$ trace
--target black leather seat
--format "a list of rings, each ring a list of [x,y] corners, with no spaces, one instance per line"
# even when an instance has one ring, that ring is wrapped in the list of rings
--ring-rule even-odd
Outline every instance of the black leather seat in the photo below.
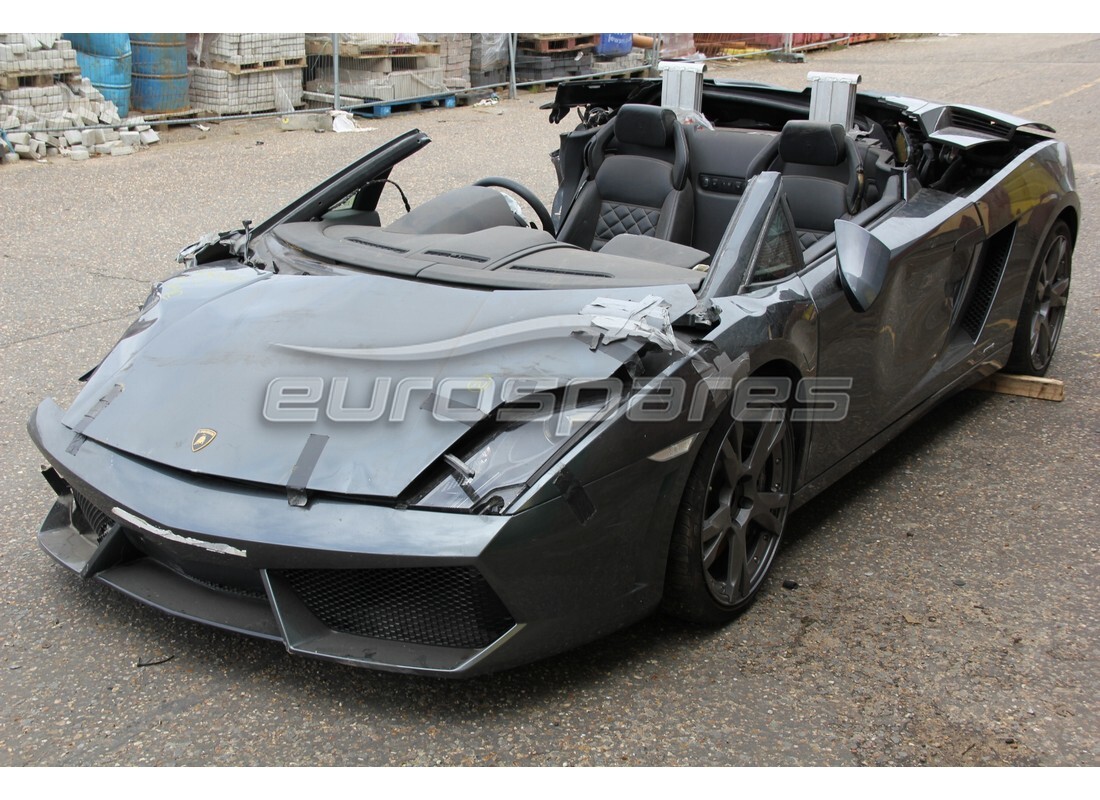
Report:
[[[802,247],[807,247],[833,231],[835,220],[847,218],[858,212],[862,193],[862,166],[853,143],[841,124],[800,120],[793,120],[786,123],[779,138],[777,159],[770,168],[783,174],[783,185]]]
[[[688,147],[683,129],[672,110],[648,105],[627,104],[590,142],[585,153],[587,172],[586,180],[572,204],[566,211],[557,235],[557,240],[597,251],[618,234],[625,233],[653,237],[682,244],[690,244],[693,218],[693,194],[688,176]]]

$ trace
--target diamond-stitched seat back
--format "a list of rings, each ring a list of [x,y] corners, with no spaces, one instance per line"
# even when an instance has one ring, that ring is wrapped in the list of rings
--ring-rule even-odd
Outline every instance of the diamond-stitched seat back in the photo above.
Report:
[[[597,251],[618,234],[649,236],[684,244],[690,241],[693,215],[692,190],[687,178],[688,167],[686,138],[672,110],[652,106],[624,105],[613,122],[591,142],[586,156],[589,172],[588,180],[565,215],[558,233],[559,240]]]

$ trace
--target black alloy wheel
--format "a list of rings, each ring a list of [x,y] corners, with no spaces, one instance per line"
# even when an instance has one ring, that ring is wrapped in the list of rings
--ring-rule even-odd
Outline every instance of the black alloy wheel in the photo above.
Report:
[[[670,548],[663,608],[670,613],[696,623],[723,624],[749,606],[760,588],[778,550],[791,501],[795,447],[793,431],[784,408],[778,407],[768,410],[774,419],[766,421],[724,419],[707,437],[689,477]]]
[[[1067,224],[1060,220],[1054,226],[1043,245],[1029,281],[1017,326],[1012,352],[1007,367],[1008,371],[1037,376],[1042,376],[1047,372],[1056,348],[1064,319],[1070,284],[1073,242],[1071,232]]]

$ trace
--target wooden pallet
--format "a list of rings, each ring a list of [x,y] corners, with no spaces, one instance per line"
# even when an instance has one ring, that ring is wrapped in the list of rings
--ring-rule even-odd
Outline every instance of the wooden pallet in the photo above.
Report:
[[[370,118],[379,118],[391,116],[394,112],[411,111],[420,111],[427,107],[454,108],[457,103],[455,94],[449,93],[409,99],[389,101],[360,109],[353,108],[349,109],[354,115]]]
[[[418,55],[437,54],[440,49],[440,43],[423,42],[417,45],[403,44],[380,45],[359,43],[348,41],[341,41],[339,45],[339,54],[341,58],[385,57],[397,55]],[[306,44],[306,54],[313,56],[333,56],[333,44],[331,40],[319,39],[307,39]]]
[[[12,72],[0,73],[0,90],[12,90],[20,88],[38,88],[50,86],[58,82],[79,81],[81,73],[79,69],[57,72],[47,70]]]
[[[282,58],[256,62],[238,63],[215,60],[211,61],[211,68],[228,72],[236,75],[305,67],[306,61],[304,57]]]
[[[598,42],[599,34],[518,34],[518,43],[521,48],[542,54],[565,51],[571,51],[593,49]]]

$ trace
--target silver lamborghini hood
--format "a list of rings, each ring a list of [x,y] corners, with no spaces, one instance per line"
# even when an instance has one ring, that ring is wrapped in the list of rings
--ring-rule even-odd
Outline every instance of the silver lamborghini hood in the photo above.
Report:
[[[478,414],[498,405],[506,379],[606,379],[647,341],[676,348],[668,319],[676,319],[696,303],[687,286],[558,291],[485,291],[427,284],[381,276],[279,276],[246,268],[208,268],[186,272],[159,285],[142,314],[100,366],[66,414],[64,423],[82,436],[158,464],[202,474],[274,486],[287,486],[297,465],[308,464],[308,490],[394,498],[466,432]]]

